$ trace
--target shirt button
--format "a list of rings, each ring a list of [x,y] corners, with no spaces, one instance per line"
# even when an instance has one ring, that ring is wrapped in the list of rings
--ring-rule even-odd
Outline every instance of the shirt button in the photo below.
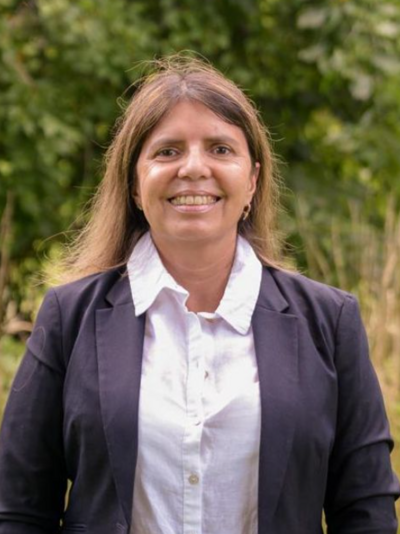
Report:
[[[199,483],[199,477],[195,474],[191,474],[188,478],[190,484],[195,485]]]

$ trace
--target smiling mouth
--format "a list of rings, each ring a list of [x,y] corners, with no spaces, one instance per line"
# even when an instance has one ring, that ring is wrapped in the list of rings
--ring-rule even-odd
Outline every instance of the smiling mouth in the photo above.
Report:
[[[169,199],[170,203],[176,206],[182,206],[203,205],[207,205],[214,204],[220,200],[220,197],[209,195],[183,195],[177,196]]]

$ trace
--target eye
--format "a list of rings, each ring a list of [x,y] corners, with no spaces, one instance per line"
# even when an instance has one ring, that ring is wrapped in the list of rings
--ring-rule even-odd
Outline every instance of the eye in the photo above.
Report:
[[[166,157],[167,158],[171,157],[176,156],[178,152],[176,149],[170,148],[163,148],[156,153],[156,156]]]
[[[218,155],[227,155],[227,154],[231,153],[231,149],[228,147],[223,145],[219,145],[213,148],[214,152]]]

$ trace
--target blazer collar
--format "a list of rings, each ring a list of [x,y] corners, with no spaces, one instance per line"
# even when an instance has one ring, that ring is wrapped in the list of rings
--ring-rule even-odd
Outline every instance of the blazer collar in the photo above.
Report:
[[[129,278],[125,267],[121,272],[120,276],[116,282],[111,288],[105,296],[105,300],[112,306],[117,306],[127,304],[133,304],[130,288],[129,282]]]
[[[277,312],[283,312],[288,309],[289,305],[273,276],[274,269],[264,267],[263,271],[259,297],[256,305],[265,309]]]

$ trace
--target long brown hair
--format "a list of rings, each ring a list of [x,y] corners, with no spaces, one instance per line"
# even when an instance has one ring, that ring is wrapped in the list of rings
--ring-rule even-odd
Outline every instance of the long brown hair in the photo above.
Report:
[[[137,161],[144,142],[156,125],[177,102],[184,99],[202,103],[224,120],[241,128],[246,137],[252,162],[260,162],[260,171],[249,217],[238,223],[238,232],[248,240],[263,264],[282,269],[284,262],[281,251],[281,239],[276,227],[276,220],[278,211],[279,181],[276,168],[276,162],[271,147],[269,134],[253,104],[239,88],[204,60],[185,55],[179,54],[151,62],[151,72],[137,83],[134,95],[120,120],[116,134],[106,154],[104,177],[93,199],[91,206],[89,220],[67,249],[63,263],[63,281],[69,281],[126,264],[136,241],[150,228],[143,214],[135,205],[132,196],[135,186]]]

